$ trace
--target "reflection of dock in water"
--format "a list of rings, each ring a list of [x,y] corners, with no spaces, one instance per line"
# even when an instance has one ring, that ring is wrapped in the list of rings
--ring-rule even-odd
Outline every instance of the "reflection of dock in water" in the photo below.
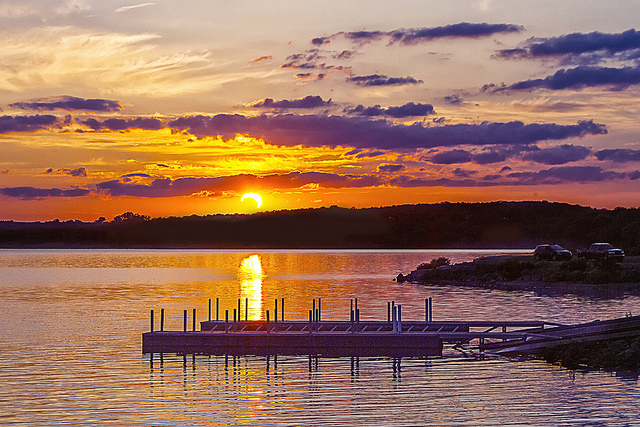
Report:
[[[240,321],[240,299],[231,319],[226,309],[224,319],[220,319],[218,308],[214,320],[210,308],[208,321],[200,321],[200,330],[196,330],[195,309],[190,320],[185,309],[183,331],[164,331],[164,311],[161,312],[160,331],[155,330],[153,310],[151,332],[143,333],[143,353],[150,353],[257,355],[307,355],[333,357],[366,356],[409,357],[442,356],[444,344],[461,351],[510,355],[534,355],[543,349],[561,344],[602,341],[640,336],[640,316],[593,322],[576,325],[564,325],[541,321],[433,321],[432,304],[429,297],[425,302],[425,320],[402,320],[402,306],[387,303],[387,321],[361,321],[357,304],[351,304],[350,319],[341,321],[323,320],[321,316],[321,300],[314,300],[308,321],[297,321],[284,320],[284,299],[280,304],[282,311],[279,320],[277,314],[271,319],[267,309],[266,320],[249,320],[245,309],[245,319]],[[191,331],[186,327],[191,322]],[[278,313],[277,299],[275,314]]]

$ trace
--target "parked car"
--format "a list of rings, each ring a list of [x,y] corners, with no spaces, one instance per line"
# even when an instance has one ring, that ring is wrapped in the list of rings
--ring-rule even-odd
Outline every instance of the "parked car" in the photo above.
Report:
[[[541,260],[543,259],[556,261],[561,260],[570,260],[572,257],[572,253],[569,251],[558,245],[543,244],[536,247],[534,251],[534,260]]]
[[[588,249],[582,248],[578,248],[577,253],[578,258],[595,259],[610,259],[616,262],[622,262],[625,255],[623,250],[616,248],[612,245],[608,243],[593,243]]]

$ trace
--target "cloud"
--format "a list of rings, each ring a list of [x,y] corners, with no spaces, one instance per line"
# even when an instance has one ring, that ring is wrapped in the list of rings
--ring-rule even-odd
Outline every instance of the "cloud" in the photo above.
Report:
[[[220,135],[224,138],[231,138],[238,134],[246,134],[259,138],[276,145],[293,146],[302,144],[308,146],[348,147],[364,149],[415,149],[439,147],[451,147],[463,144],[483,146],[490,145],[526,145],[546,140],[564,140],[570,138],[604,134],[608,133],[605,126],[591,121],[581,121],[574,125],[542,124],[538,123],[528,124],[518,121],[502,123],[496,122],[486,122],[479,124],[459,124],[429,127],[419,123],[408,125],[391,123],[385,120],[374,120],[358,117],[281,114],[273,116],[264,115],[253,117],[236,114],[221,114],[213,116],[185,116],[169,122],[169,126],[178,131],[185,131],[199,137]]]
[[[267,98],[256,102],[250,105],[252,108],[268,108],[291,109],[328,107],[331,103],[331,99],[324,101],[321,96],[313,96],[309,95],[302,98],[291,100],[285,100],[275,101],[271,98]]]
[[[515,178],[523,184],[531,185],[546,184],[558,184],[568,182],[574,182],[581,183],[605,181],[616,179],[623,179],[627,174],[610,171],[603,171],[600,167],[594,166],[561,166],[535,172],[514,172],[507,175],[510,178]]]
[[[87,171],[85,167],[80,167],[76,169],[74,169],[62,168],[57,170],[56,172],[62,174],[66,174],[75,177],[87,177]],[[45,172],[46,174],[50,174],[54,172],[53,168],[48,168]]]
[[[458,177],[469,178],[473,175],[477,174],[479,172],[472,170],[466,170],[459,168],[455,168],[452,172],[453,175]]]
[[[33,132],[46,129],[58,123],[58,119],[54,116],[50,115],[36,115],[32,116],[0,116],[0,134],[16,132]]]
[[[144,3],[133,5],[120,7],[115,10],[116,13],[120,13],[128,11],[134,9],[155,5],[157,3],[151,2],[147,2],[149,3]]]
[[[409,76],[405,77],[389,77],[385,75],[373,74],[374,75],[356,76],[349,76],[346,80],[347,82],[351,82],[361,86],[383,86],[398,85],[419,84],[424,82],[422,80],[418,80],[414,78]]]
[[[307,72],[303,73],[299,73],[295,74],[295,77],[300,80],[308,80],[306,81],[315,80],[322,80],[328,75],[325,73],[320,73],[316,74],[312,72]]]
[[[567,144],[538,150],[527,153],[521,159],[548,165],[560,165],[585,159],[592,151],[586,147]]]
[[[81,197],[90,194],[90,190],[82,189],[77,189],[63,190],[56,188],[47,189],[25,186],[23,187],[14,187],[0,188],[0,194],[8,197],[17,198],[25,200],[41,199],[53,197]]]
[[[454,150],[440,152],[434,155],[429,159],[432,163],[439,164],[447,164],[466,163],[472,161],[472,155],[468,151],[460,149],[452,149]]]
[[[382,164],[377,167],[378,172],[389,173],[397,172],[405,169],[406,167],[405,165],[399,164]]]
[[[110,112],[124,109],[118,101],[114,101],[102,99],[85,99],[69,96],[60,96],[29,102],[21,102],[10,104],[10,107],[23,109],[27,109],[43,111],[50,111],[58,109],[72,111],[87,111]]]
[[[346,39],[356,43],[361,44],[379,40],[385,38],[389,38],[389,43],[399,43],[403,45],[413,45],[428,42],[442,38],[476,38],[485,37],[500,33],[510,33],[523,31],[523,27],[518,25],[508,24],[497,24],[461,22],[461,23],[435,27],[428,27],[404,29],[399,29],[391,31],[384,31],[374,30],[368,31],[364,30],[360,31],[342,32],[335,33],[330,36],[320,37],[312,39],[312,44],[317,45],[322,45],[330,43],[332,39],[342,36]]]
[[[491,150],[478,153],[474,154],[472,158],[473,163],[484,165],[485,164],[499,163],[504,161],[511,156],[512,152],[511,150],[505,150],[491,149]]]
[[[413,45],[419,43],[431,41],[440,38],[475,38],[491,36],[497,33],[506,33],[521,32],[524,28],[518,25],[505,24],[471,23],[463,22],[461,23],[437,27],[416,29],[398,30],[391,32],[392,42],[399,42],[405,45]]]
[[[625,162],[636,161],[640,161],[640,150],[622,149],[605,149],[595,152],[594,154],[597,159],[602,161],[609,160],[620,163]]]
[[[512,49],[499,50],[497,56],[504,58],[531,58],[561,56],[575,56],[590,53],[598,52],[603,56],[610,56],[620,52],[640,50],[640,33],[633,28],[624,32],[611,34],[598,32],[586,33],[573,33],[545,39],[533,39],[529,41],[525,47]]]
[[[114,131],[119,131],[131,129],[156,130],[162,129],[164,127],[164,123],[160,119],[150,118],[138,117],[131,119],[125,119],[113,118],[104,120],[101,122],[94,118],[90,118],[79,122],[95,130],[106,129]]]
[[[509,86],[499,87],[493,91],[512,90],[529,90],[537,88],[544,88],[552,90],[575,89],[579,89],[584,87],[607,86],[612,86],[616,89],[623,89],[629,86],[640,83],[640,66],[636,67],[623,67],[619,68],[603,67],[580,66],[572,69],[562,69],[553,74],[542,79],[536,79],[517,82]]]
[[[371,176],[342,175],[322,172],[293,172],[289,174],[260,176],[246,174],[213,178],[195,178],[191,177],[174,179],[168,178],[156,178],[149,184],[129,183],[131,181],[115,180],[98,183],[97,190],[115,197],[121,196],[144,197],[169,197],[186,196],[205,191],[209,193],[214,192],[233,191],[250,186],[254,188],[277,188],[281,189],[300,188],[313,184],[328,188],[359,187],[377,186],[383,184],[379,177]]]
[[[463,103],[463,99],[458,95],[454,94],[452,95],[446,96],[442,99],[446,102],[452,105],[462,105]]]
[[[251,60],[251,62],[256,63],[264,61],[273,59],[273,56],[269,55],[265,55],[255,59]]]
[[[377,105],[370,107],[365,107],[362,105],[352,108],[348,108],[344,110],[346,113],[351,114],[368,117],[381,116],[385,116],[397,118],[420,116],[425,116],[433,114],[436,114],[431,104],[423,104],[410,102],[401,106],[395,106],[384,108],[379,105]]]

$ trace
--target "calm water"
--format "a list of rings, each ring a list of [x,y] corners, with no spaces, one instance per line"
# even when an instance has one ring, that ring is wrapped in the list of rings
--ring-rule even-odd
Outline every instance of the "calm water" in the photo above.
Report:
[[[286,299],[287,319],[306,319],[313,298],[323,298],[323,318],[348,319],[349,299],[358,296],[362,319],[386,319],[386,301],[393,300],[403,305],[403,319],[423,319],[424,297],[434,297],[434,320],[542,319],[568,323],[618,317],[640,313],[640,296],[623,296],[607,299],[575,295],[547,296],[531,292],[508,292],[455,287],[396,284],[391,278],[437,256],[446,256],[457,263],[496,251],[263,251],[259,252],[179,251],[26,251],[0,250],[0,425],[364,425],[598,425],[640,425],[640,388],[635,379],[604,373],[576,373],[538,361],[468,360],[461,357],[423,360],[403,359],[399,367],[386,358],[324,359],[310,363],[307,357],[279,357],[276,365],[262,357],[230,358],[226,364],[224,357],[156,355],[153,360],[141,353],[141,333],[149,329],[149,309],[166,309],[167,329],[181,329],[183,309],[197,309],[199,320],[207,320],[208,298],[220,298],[221,309],[234,309],[238,298],[250,298],[250,318],[260,318],[278,296]]]

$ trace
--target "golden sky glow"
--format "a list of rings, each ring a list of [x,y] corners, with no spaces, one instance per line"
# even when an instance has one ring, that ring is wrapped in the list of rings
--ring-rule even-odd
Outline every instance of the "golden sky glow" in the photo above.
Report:
[[[109,219],[128,210],[153,217],[256,212],[257,203],[242,197],[253,192],[263,198],[259,211],[328,206],[362,207],[449,201],[550,200],[601,207],[640,206],[640,32],[635,31],[640,12],[631,2],[570,1],[557,3],[464,1],[453,6],[431,1],[409,1],[395,6],[382,2],[326,2],[322,4],[267,2],[174,1],[135,3],[90,0],[0,1],[0,147],[0,220]]]

